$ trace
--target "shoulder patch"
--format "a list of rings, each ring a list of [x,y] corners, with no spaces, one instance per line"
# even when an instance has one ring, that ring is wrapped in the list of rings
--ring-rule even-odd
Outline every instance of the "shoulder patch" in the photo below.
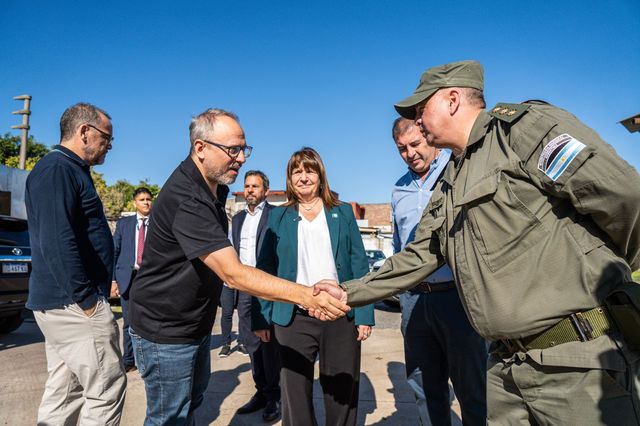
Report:
[[[510,123],[514,121],[525,113],[529,109],[530,105],[524,104],[513,104],[499,103],[489,111],[490,115],[500,120]]]
[[[558,136],[549,142],[544,148],[538,161],[538,169],[548,176],[554,183],[562,174],[579,153],[587,146],[570,135],[565,133]]]

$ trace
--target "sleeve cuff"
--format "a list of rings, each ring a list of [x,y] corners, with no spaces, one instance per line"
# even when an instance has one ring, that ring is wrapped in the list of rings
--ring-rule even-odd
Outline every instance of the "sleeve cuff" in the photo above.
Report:
[[[95,305],[97,303],[98,297],[96,293],[90,295],[81,301],[77,303],[80,308],[84,310],[88,309]]]

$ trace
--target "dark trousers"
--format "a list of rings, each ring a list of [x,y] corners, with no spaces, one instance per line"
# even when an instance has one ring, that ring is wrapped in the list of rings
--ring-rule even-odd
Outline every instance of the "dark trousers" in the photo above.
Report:
[[[222,310],[221,317],[221,324],[222,340],[224,345],[231,345],[232,318],[234,309],[238,310],[239,323],[238,342],[248,347],[251,346],[251,340],[254,335],[251,330],[251,296],[245,293],[238,291],[226,286],[223,286],[221,294],[220,302]]]
[[[427,293],[409,291],[400,295],[402,313],[401,329],[404,337],[405,358],[407,379],[414,392],[422,424],[451,425],[450,395],[448,382],[450,378],[461,408],[462,420],[465,425],[486,425],[486,381],[487,347],[484,339],[473,330],[465,313],[456,290],[452,289],[444,291]]]
[[[272,331],[272,337],[270,342],[260,342],[258,337],[257,347],[254,351],[250,351],[250,357],[253,377],[257,392],[261,394],[266,401],[280,401],[281,396],[280,387],[280,361],[278,344],[277,340]]]
[[[286,327],[275,325],[275,333],[280,346],[280,352],[282,364],[281,376],[282,396],[282,422],[284,426],[317,425],[312,400],[314,369],[315,360],[319,355],[320,383],[323,391],[327,426],[356,425],[359,385],[361,344],[356,340],[357,334],[354,320],[344,317],[332,322],[324,322],[299,313],[294,316],[292,323]]]
[[[121,305],[122,309],[123,327],[123,346],[122,350],[123,358],[123,362],[126,367],[135,365],[133,349],[131,338],[129,331],[129,294],[128,290],[125,294],[120,296]]]

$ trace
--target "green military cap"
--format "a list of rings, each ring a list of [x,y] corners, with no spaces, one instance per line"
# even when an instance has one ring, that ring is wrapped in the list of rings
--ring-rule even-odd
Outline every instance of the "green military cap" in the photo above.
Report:
[[[483,70],[482,66],[479,62],[471,60],[455,62],[434,67],[427,70],[422,74],[419,85],[411,96],[395,104],[395,108],[400,115],[411,120],[415,119],[415,107],[430,97],[438,90],[445,87],[468,87],[483,90]]]

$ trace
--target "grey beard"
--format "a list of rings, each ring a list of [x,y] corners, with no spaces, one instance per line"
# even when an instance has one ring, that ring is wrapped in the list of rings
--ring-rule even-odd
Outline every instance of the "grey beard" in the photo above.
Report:
[[[235,183],[236,177],[227,174],[229,170],[225,171],[219,171],[213,172],[207,175],[207,179],[211,182],[216,184],[220,184],[229,185]]]

